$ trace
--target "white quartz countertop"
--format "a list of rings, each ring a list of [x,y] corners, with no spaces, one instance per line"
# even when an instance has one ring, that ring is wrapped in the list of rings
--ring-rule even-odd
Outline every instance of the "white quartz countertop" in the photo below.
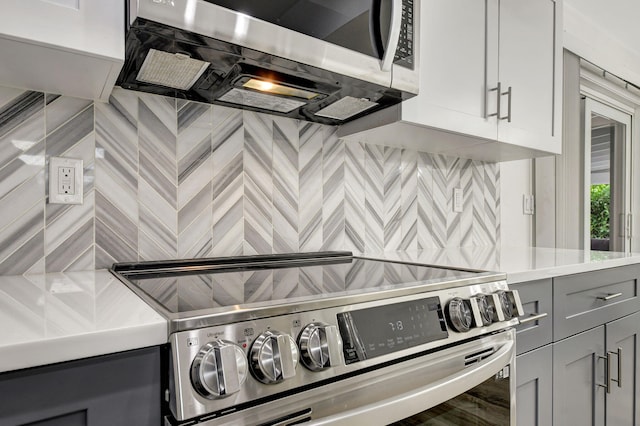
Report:
[[[14,370],[162,344],[167,342],[167,321],[106,270],[21,276],[0,276],[0,372]]]
[[[0,372],[32,367],[167,343],[167,321],[106,270],[0,277]],[[528,247],[469,247],[411,251],[368,252],[363,255],[367,257],[478,270],[505,272],[510,283],[534,280],[640,263],[640,254],[636,254]]]
[[[624,254],[626,253],[531,247],[480,246],[474,247],[436,249],[413,251],[393,251],[364,253],[366,257],[422,263],[434,265],[491,271],[503,272],[507,274],[507,282],[514,283],[561,276],[632,264],[640,263],[640,253]]]

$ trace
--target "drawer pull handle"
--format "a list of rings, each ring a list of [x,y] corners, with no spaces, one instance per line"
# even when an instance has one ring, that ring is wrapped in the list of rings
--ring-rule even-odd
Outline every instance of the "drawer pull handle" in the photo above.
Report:
[[[536,321],[548,316],[548,313],[532,313],[527,317],[522,319],[518,319],[520,324],[525,324],[527,323]]]
[[[604,301],[608,301],[618,297],[622,296],[622,293],[615,293],[605,296],[598,296],[597,299]]]

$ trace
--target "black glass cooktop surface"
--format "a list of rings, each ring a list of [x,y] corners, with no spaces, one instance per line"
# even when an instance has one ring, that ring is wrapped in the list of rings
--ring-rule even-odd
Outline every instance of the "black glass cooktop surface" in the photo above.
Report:
[[[171,313],[183,313],[217,308],[250,306],[256,304],[281,304],[308,299],[362,293],[403,286],[445,282],[477,276],[478,272],[353,257],[347,252],[324,252],[309,254],[254,256],[162,262],[124,263],[114,265],[113,271],[121,275],[133,285],[146,294]]]

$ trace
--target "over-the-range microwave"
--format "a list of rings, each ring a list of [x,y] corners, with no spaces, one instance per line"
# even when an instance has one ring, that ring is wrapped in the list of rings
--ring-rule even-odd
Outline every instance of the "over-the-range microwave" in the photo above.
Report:
[[[128,0],[128,26],[125,65],[117,83],[123,87],[191,100],[214,103],[329,124],[339,124],[398,103],[418,93],[419,0]]]

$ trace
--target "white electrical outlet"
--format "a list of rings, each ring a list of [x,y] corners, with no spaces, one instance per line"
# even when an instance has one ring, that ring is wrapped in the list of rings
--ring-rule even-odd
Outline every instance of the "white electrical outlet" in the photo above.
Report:
[[[453,195],[453,211],[456,212],[462,212],[463,210],[463,192],[461,188],[454,188]]]
[[[49,160],[49,204],[83,204],[83,160],[57,157],[51,157]]]

